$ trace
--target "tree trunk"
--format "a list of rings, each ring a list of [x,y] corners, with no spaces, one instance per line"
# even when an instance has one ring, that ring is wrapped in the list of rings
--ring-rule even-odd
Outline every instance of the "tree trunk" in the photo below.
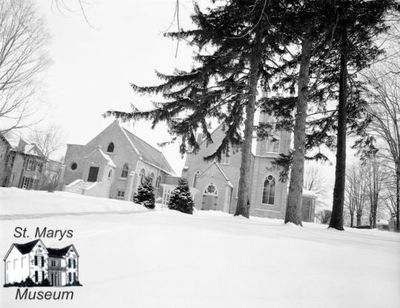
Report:
[[[356,216],[356,221],[357,227],[360,227],[361,225],[362,212],[361,211],[357,211]]]
[[[400,232],[399,218],[400,197],[400,163],[399,161],[396,165],[396,231],[399,232]]]
[[[351,212],[350,215],[350,227],[354,227],[354,212]]]
[[[246,108],[246,116],[244,134],[244,140],[241,149],[241,162],[239,183],[238,192],[238,200],[236,210],[234,215],[236,216],[240,215],[248,218],[250,209],[249,186],[250,181],[251,159],[251,154],[253,135],[254,118],[255,110],[259,70],[259,64],[261,60],[261,53],[262,55],[260,34],[259,30],[256,36],[254,49],[251,56],[250,61],[249,93],[248,102]]]
[[[332,214],[329,227],[339,230],[344,230],[343,225],[343,213],[345,193],[346,156],[346,138],[347,106],[347,31],[347,27],[343,21],[341,32],[341,50],[340,67],[339,90],[338,115],[337,147],[336,158],[335,181],[333,197],[333,201]]]
[[[296,114],[294,130],[294,147],[290,177],[290,181],[285,219],[285,223],[291,222],[297,225],[302,225],[301,220],[302,195],[303,191],[304,164],[305,148],[305,141],[306,133],[305,133],[307,113],[308,94],[309,72],[312,44],[309,35],[311,29],[309,29],[302,41],[302,51],[298,84],[298,99],[296,103]]]

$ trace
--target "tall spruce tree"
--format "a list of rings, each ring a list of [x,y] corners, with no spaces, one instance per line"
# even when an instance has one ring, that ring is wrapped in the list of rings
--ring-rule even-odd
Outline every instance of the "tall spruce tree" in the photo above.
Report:
[[[279,55],[285,52],[279,45],[285,36],[277,33],[275,25],[281,22],[283,7],[279,1],[268,1],[213,1],[214,5],[203,12],[196,4],[192,19],[197,29],[166,34],[173,38],[184,39],[199,49],[194,59],[195,67],[188,71],[177,70],[171,75],[158,73],[158,77],[165,82],[157,86],[143,87],[132,84],[133,89],[139,93],[156,94],[161,93],[166,101],[154,104],[154,110],[128,113],[112,111],[107,113],[127,119],[138,117],[151,119],[154,125],[161,121],[166,121],[172,134],[181,137],[180,153],[185,153],[189,146],[195,153],[199,148],[195,135],[198,128],[202,131],[208,143],[213,142],[206,119],[214,118],[224,125],[225,135],[215,152],[204,158],[207,160],[220,159],[222,153],[228,152],[230,147],[240,148],[242,156],[241,161],[237,208],[235,214],[249,217],[249,187],[251,154],[254,126],[254,116],[257,100],[257,86],[266,88],[272,75],[270,68],[264,65],[266,58]],[[240,133],[244,125],[244,133]]]
[[[348,116],[349,104],[348,99],[349,69],[353,74],[353,79],[355,73],[371,65],[383,51],[378,47],[377,40],[377,36],[388,30],[388,25],[387,16],[394,11],[399,11],[399,3],[395,0],[370,1],[364,0],[342,0],[337,2],[338,29],[336,33],[337,49],[340,56],[339,65],[340,70],[339,81],[338,115],[337,132],[337,143],[335,181],[333,197],[332,214],[329,226],[339,230],[343,230],[343,216],[345,185],[346,159],[346,141]]]

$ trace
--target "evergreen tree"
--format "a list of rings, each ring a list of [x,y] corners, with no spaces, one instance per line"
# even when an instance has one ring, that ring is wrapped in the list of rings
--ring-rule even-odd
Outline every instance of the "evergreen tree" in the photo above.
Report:
[[[135,193],[133,201],[136,203],[141,204],[147,208],[151,209],[155,209],[155,204],[154,189],[152,185],[152,178],[150,177],[145,177],[145,178],[143,182],[138,188],[137,193]]]
[[[142,112],[118,112],[114,111],[107,113],[124,119],[139,118],[151,119],[154,125],[161,121],[166,121],[172,134],[181,138],[180,153],[185,153],[188,147],[196,153],[199,148],[195,135],[197,130],[201,130],[208,143],[213,142],[206,119],[216,119],[223,124],[225,135],[215,152],[204,158],[207,160],[220,159],[222,153],[228,152],[230,147],[242,150],[237,206],[235,215],[249,216],[249,190],[251,154],[254,126],[254,115],[257,105],[257,87],[260,86],[267,90],[269,81],[273,74],[270,67],[263,64],[267,58],[285,53],[285,49],[279,48],[280,42],[286,37],[276,32],[275,24],[280,22],[284,7],[280,5],[280,1],[212,1],[213,5],[204,12],[195,4],[195,14],[191,17],[197,29],[166,34],[177,39],[185,39],[199,49],[194,59],[194,68],[188,71],[177,70],[171,75],[158,73],[158,77],[165,82],[157,86],[146,87],[132,86],[136,92],[150,94],[163,94],[164,102],[156,103],[153,110]]]
[[[349,70],[355,72],[359,71],[371,65],[382,52],[376,42],[378,34],[388,31],[386,16],[395,10],[399,11],[399,5],[396,0],[366,1],[368,0],[343,0],[337,2],[338,29],[336,33],[337,48],[340,59],[338,65],[340,70],[339,81],[338,118],[335,181],[333,199],[332,214],[329,226],[339,230],[343,230],[343,217],[345,186],[346,160],[346,142],[348,115],[349,106],[348,99]]]
[[[193,212],[194,203],[191,195],[190,192],[187,180],[182,178],[179,182],[178,186],[171,192],[170,199],[168,204],[168,208],[174,210],[189,214],[192,214]]]

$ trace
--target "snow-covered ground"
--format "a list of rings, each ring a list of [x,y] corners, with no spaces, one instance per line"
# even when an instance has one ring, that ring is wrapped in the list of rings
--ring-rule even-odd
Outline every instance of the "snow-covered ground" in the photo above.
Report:
[[[4,256],[12,242],[22,243],[32,239],[35,228],[72,229],[74,237],[60,241],[56,239],[42,239],[47,246],[60,248],[73,242],[80,255],[80,277],[83,287],[70,288],[61,290],[74,290],[73,301],[33,301],[15,300],[16,288],[1,288],[0,307],[137,307],[356,307],[400,307],[400,235],[382,231],[348,229],[344,232],[330,230],[321,225],[307,224],[302,228],[291,225],[285,225],[279,220],[256,218],[244,219],[217,212],[196,212],[192,216],[165,209],[150,211],[129,202],[94,198],[59,192],[55,193],[39,192],[0,188],[0,248]],[[17,239],[13,237],[14,229],[19,226],[27,228],[32,237],[28,239]],[[0,271],[0,277],[4,277],[3,265]]]

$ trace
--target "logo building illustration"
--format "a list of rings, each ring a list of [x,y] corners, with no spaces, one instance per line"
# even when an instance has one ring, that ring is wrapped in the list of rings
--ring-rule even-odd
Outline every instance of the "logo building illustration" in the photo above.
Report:
[[[69,245],[63,248],[57,249],[51,248],[47,248],[40,239],[22,244],[13,243],[7,253],[4,259],[5,275],[5,287],[12,286],[76,286],[81,285],[79,282],[79,255],[74,245]]]

